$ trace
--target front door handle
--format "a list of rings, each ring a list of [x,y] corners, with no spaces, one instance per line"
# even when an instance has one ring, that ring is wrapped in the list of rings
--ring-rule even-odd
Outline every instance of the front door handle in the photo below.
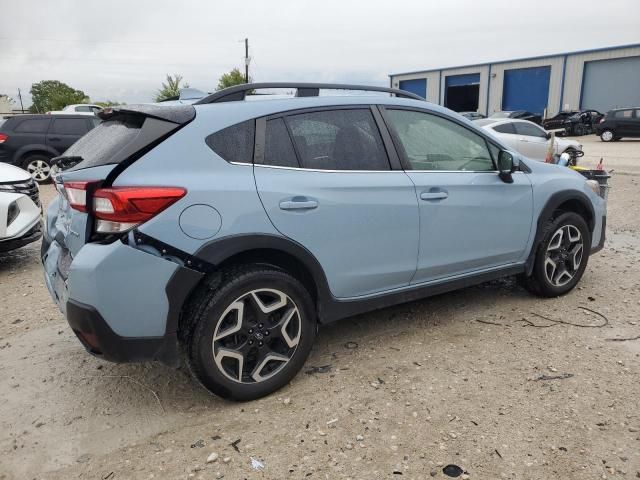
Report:
[[[318,201],[310,199],[306,197],[295,197],[291,199],[284,200],[279,203],[280,209],[285,210],[309,210],[314,209],[318,207]]]
[[[422,192],[419,197],[423,200],[440,200],[448,198],[448,193],[444,191],[432,191],[428,192]]]
[[[60,138],[58,137],[50,137],[49,140],[52,141],[60,141]]]

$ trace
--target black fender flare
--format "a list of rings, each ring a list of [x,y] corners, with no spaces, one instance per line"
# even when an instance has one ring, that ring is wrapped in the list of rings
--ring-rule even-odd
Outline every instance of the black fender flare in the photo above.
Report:
[[[578,190],[566,190],[552,194],[547,201],[540,214],[537,221],[534,240],[528,257],[525,264],[526,268],[526,275],[531,275],[535,259],[536,252],[539,245],[542,240],[542,232],[544,224],[551,218],[558,207],[568,201],[577,201],[589,214],[591,218],[585,219],[592,234],[595,226],[595,211],[591,202],[585,193]]]
[[[212,273],[227,260],[239,254],[257,250],[274,250],[290,256],[306,268],[316,286],[318,315],[321,319],[323,306],[331,303],[334,299],[330,291],[325,273],[319,262],[312,253],[300,244],[288,238],[276,235],[254,233],[233,235],[207,242],[191,255],[181,252],[185,257],[191,259],[190,267],[181,267],[177,270],[169,281],[165,289],[169,303],[169,309],[166,328],[166,334],[174,334],[178,329],[182,310],[189,297],[207,273]],[[270,259],[265,258],[263,263],[268,264]]]

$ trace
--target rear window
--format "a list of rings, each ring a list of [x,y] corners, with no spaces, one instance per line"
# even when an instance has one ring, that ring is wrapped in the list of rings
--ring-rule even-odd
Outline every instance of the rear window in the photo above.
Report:
[[[85,134],[88,130],[86,119],[68,118],[58,118],[54,120],[50,132],[51,133],[67,135],[76,135],[80,136]]]
[[[17,133],[46,133],[49,125],[50,119],[47,118],[43,119],[25,119],[20,122],[13,130]]]
[[[253,163],[253,156],[255,129],[255,120],[250,120],[226,128],[208,136],[206,140],[207,145],[217,154],[225,160],[229,162],[244,163]]]
[[[64,156],[75,156],[82,157],[83,161],[79,166],[81,168],[93,167],[112,163],[116,163],[113,159],[116,153],[121,150],[135,139],[140,131],[144,118],[139,116],[121,116],[117,119],[104,121],[98,126],[82,137],[65,152]]]

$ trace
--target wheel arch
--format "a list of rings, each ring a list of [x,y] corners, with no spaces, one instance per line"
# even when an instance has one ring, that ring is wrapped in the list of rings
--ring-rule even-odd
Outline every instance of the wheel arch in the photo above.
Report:
[[[243,235],[235,235],[211,241],[205,244],[193,254],[193,258],[207,263],[214,269],[208,273],[200,273],[198,278],[194,277],[185,293],[184,280],[186,274],[174,275],[167,290],[174,290],[181,285],[178,303],[181,314],[172,316],[167,325],[167,332],[184,331],[185,312],[194,305],[210,290],[216,288],[219,281],[219,272],[224,269],[240,265],[254,264],[267,265],[287,272],[300,281],[308,290],[312,297],[319,321],[322,321],[324,305],[332,299],[325,273],[315,256],[304,247],[296,242],[287,238],[268,234],[247,234]]]
[[[57,151],[45,145],[29,145],[31,146],[24,147],[16,151],[14,155],[14,163],[20,164],[30,156],[35,155],[42,155],[47,157],[52,158],[59,155]]]
[[[595,227],[595,211],[591,203],[588,198],[584,193],[577,190],[566,190],[568,191],[557,192],[550,197],[541,211],[537,221],[535,237],[528,257],[526,263],[526,275],[531,275],[535,261],[535,256],[539,245],[542,240],[543,229],[544,225],[547,221],[556,217],[561,213],[570,212],[576,213],[584,218],[592,235]]]

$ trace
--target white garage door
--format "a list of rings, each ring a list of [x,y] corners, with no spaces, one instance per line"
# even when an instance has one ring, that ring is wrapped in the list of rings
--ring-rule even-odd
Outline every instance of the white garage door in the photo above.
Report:
[[[583,77],[582,92],[580,105],[582,109],[593,109],[605,112],[613,108],[631,106],[640,106],[640,56],[633,57],[586,62]]]

